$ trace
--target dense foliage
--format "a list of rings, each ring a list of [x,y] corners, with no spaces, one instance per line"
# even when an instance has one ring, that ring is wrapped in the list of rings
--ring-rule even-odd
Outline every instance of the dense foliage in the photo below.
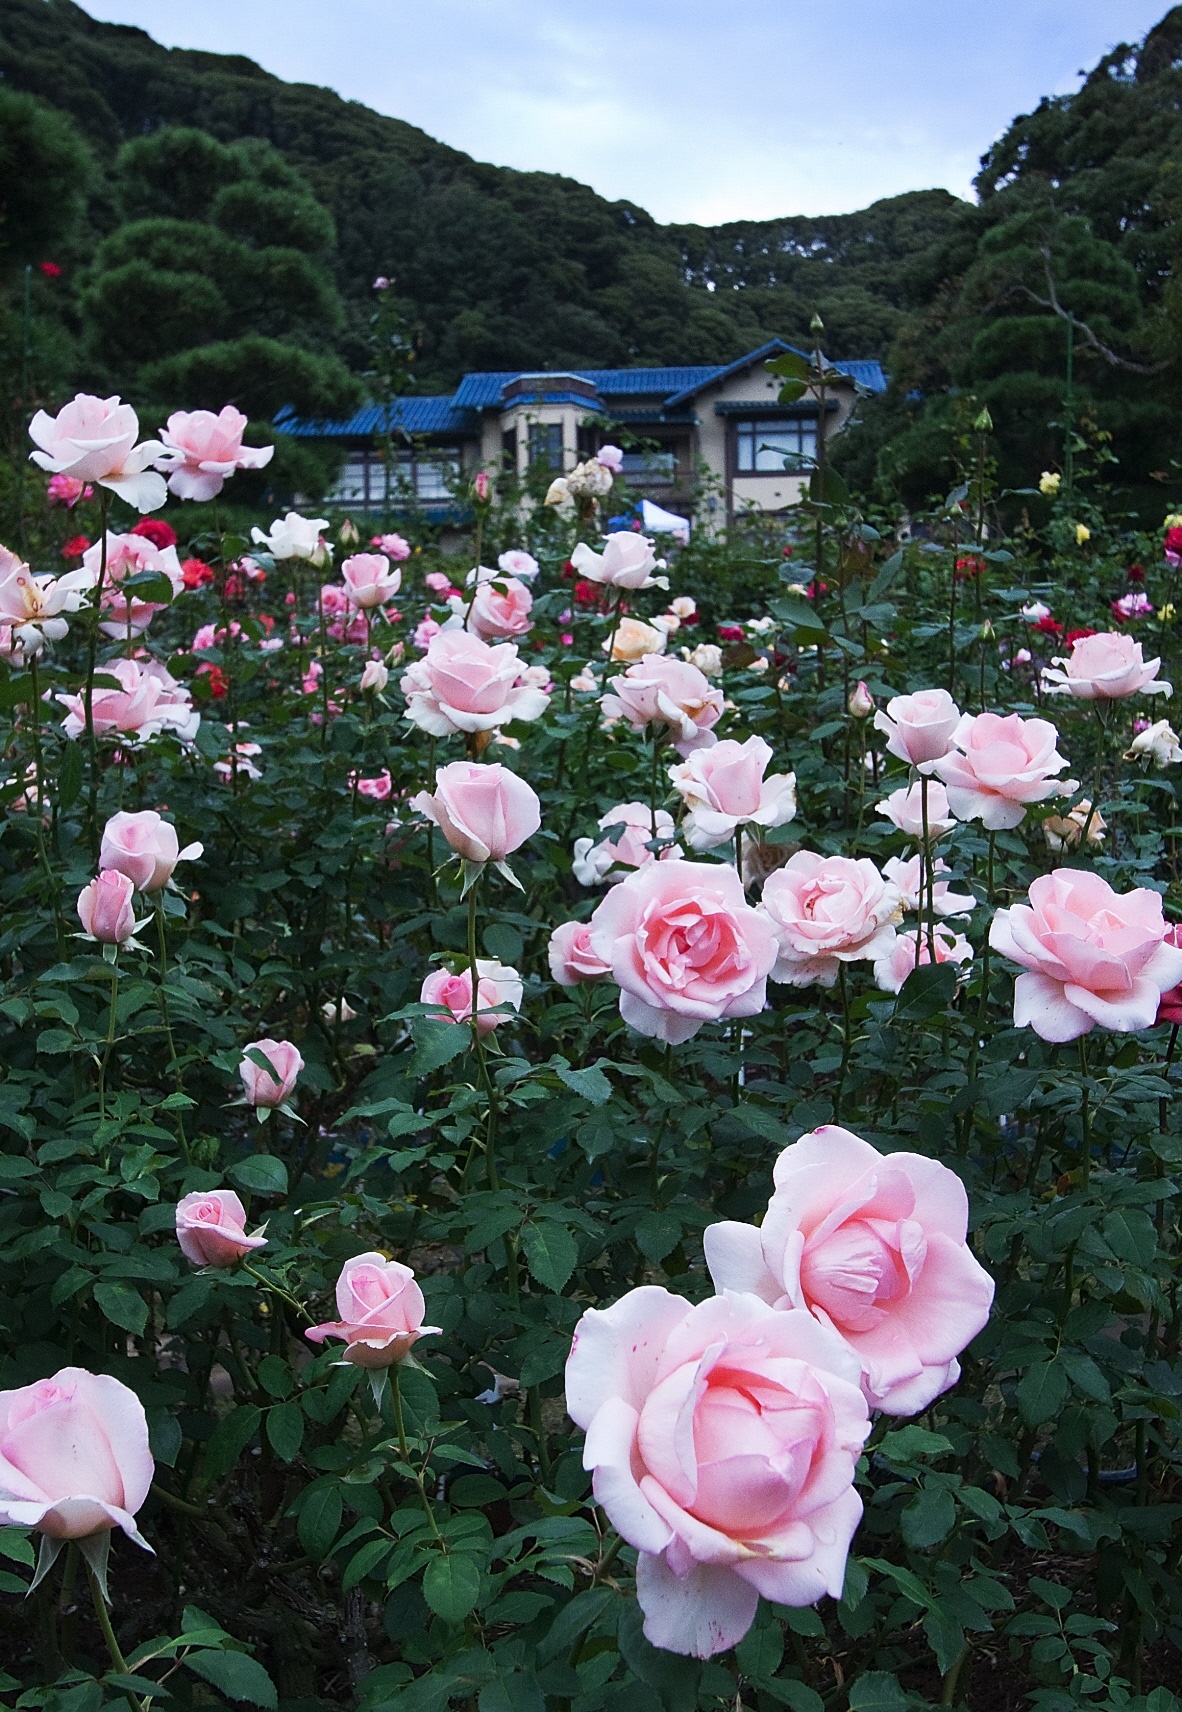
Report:
[[[1182,747],[1159,724],[1138,738],[1161,671],[1182,666],[1175,638],[1181,529],[1162,542],[1105,521],[1083,468],[1080,486],[1046,480],[1052,520],[1043,532],[1000,543],[988,418],[980,418],[959,487],[925,520],[924,536],[902,546],[829,475],[782,521],[676,550],[667,593],[650,583],[636,535],[597,541],[592,497],[577,510],[502,505],[482,481],[474,558],[502,566],[467,610],[455,559],[290,518],[251,543],[135,516],[102,480],[159,503],[152,471],[113,451],[89,494],[55,476],[33,570],[55,569],[55,538],[112,529],[84,577],[25,596],[5,560],[8,728],[0,844],[2,1691],[19,1705],[93,1712],[130,1700],[368,1711],[789,1706],[793,1712],[963,1704],[984,1711],[1026,1697],[1044,1711],[1173,1712],[1182,1615],[1175,1025],[1137,971],[1180,908],[1175,787]],[[583,1438],[564,1411],[563,1371],[580,1316],[621,1299],[670,1314],[727,1279],[716,1232],[752,1229],[819,1126],[839,1123],[886,1157],[872,1243],[900,1243],[917,1278],[924,1251],[956,1237],[956,1197],[916,1228],[897,1170],[968,1191],[972,1231],[963,1277],[997,1284],[989,1322],[944,1371],[985,1314],[969,1307],[966,1285],[907,1335],[919,1343],[947,1316],[965,1325],[924,1396],[866,1380],[875,1405],[855,1484],[866,1510],[831,1596],[779,1581],[749,1627],[669,1651],[621,1490],[584,1471]],[[100,1590],[108,1518],[42,1544],[47,1574],[25,1604],[40,1511],[10,1489],[57,1452],[36,1410],[95,1409],[108,1393],[23,1389],[72,1368],[120,1381],[143,1403],[155,1471],[135,1439],[114,1441],[119,1499],[154,1556],[115,1532],[108,1618]],[[761,959],[775,921],[780,962],[697,1016],[659,996],[660,953],[603,972],[601,923],[670,882],[722,899]],[[884,712],[891,696],[950,691],[961,708],[1052,720],[1070,772],[1045,758],[984,829],[972,791],[920,787]],[[1105,946],[1016,1023],[1014,940],[1005,938],[1032,883],[1109,887],[1117,895],[1069,940]],[[734,849],[669,739],[712,724],[715,738],[765,739],[775,774]],[[425,1298],[403,1335],[329,1321],[331,1293],[347,1261],[412,1267]],[[496,714],[442,715],[441,646],[481,653],[472,631],[435,627],[456,617],[521,649]],[[685,652],[709,672],[695,708],[635,730],[628,703],[600,701],[610,640],[620,695]],[[1100,702],[1053,693],[1065,633],[1119,632],[1121,685]],[[791,877],[855,872],[857,905],[809,915],[845,961],[818,963],[785,924]],[[438,769],[506,778],[507,832],[483,848],[445,812]],[[137,855],[114,817],[156,810],[176,827],[159,872]],[[617,1383],[621,1355],[581,1371],[566,1399],[589,1419]],[[947,865],[917,919],[918,876],[902,870],[926,833]],[[876,1303],[908,1292],[861,1250],[848,1251]],[[465,1021],[464,980],[480,962],[482,1021]],[[34,430],[50,468],[70,444],[43,419]],[[801,1321],[741,1294],[735,1313]],[[637,878],[608,884],[611,845]],[[822,1127],[821,1167],[849,1144]],[[210,495],[195,463],[176,491]],[[195,425],[174,418],[167,439],[193,444]]]

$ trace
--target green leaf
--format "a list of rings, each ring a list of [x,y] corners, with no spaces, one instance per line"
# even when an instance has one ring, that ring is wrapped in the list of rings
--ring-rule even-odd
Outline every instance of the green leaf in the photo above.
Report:
[[[808,391],[808,384],[805,380],[790,378],[783,383],[777,395],[777,402],[782,405],[790,405],[799,401]]]
[[[773,1677],[779,1667],[783,1654],[783,1633],[778,1623],[763,1623],[753,1626],[736,1648],[736,1656],[743,1673],[753,1678],[761,1679]]]
[[[545,1712],[545,1698],[533,1671],[516,1670],[484,1686],[480,1691],[478,1703],[479,1712]]]
[[[208,1479],[215,1480],[227,1473],[257,1431],[262,1419],[262,1409],[249,1403],[235,1408],[219,1422],[207,1443],[203,1472]]]
[[[885,1435],[878,1448],[886,1459],[894,1463],[908,1464],[922,1457],[939,1458],[951,1453],[954,1447],[945,1436],[911,1423],[904,1428],[889,1432]]]
[[[515,966],[519,963],[524,949],[522,936],[518,930],[510,924],[501,922],[492,922],[485,928],[482,937],[485,950],[488,956],[510,966]]]
[[[131,1285],[122,1281],[96,1284],[94,1288],[94,1299],[107,1320],[120,1328],[137,1336],[143,1333],[148,1320],[148,1305]]]
[[[466,1552],[454,1552],[435,1556],[428,1565],[423,1578],[423,1594],[430,1608],[447,1623],[458,1624],[475,1607],[480,1591],[481,1578],[479,1565]]]
[[[340,1487],[334,1482],[310,1488],[298,1516],[298,1533],[300,1542],[311,1557],[319,1560],[326,1557],[339,1531],[342,1517],[343,1501]]]
[[[138,601],[161,605],[170,605],[174,597],[173,585],[170,578],[164,573],[156,571],[142,571],[122,580],[118,586],[118,593],[130,592]]]
[[[268,1394],[278,1399],[283,1399],[289,1396],[295,1385],[295,1377],[289,1364],[283,1357],[270,1353],[260,1362],[257,1372],[258,1379]]]
[[[807,381],[810,371],[809,363],[806,357],[796,351],[787,351],[773,358],[766,360],[764,366],[768,373],[778,378],[803,380]]]
[[[64,748],[58,772],[57,788],[58,808],[63,811],[72,806],[80,794],[83,782],[84,768],[82,745],[77,742],[69,742]]]
[[[878,572],[866,596],[866,605],[872,605],[881,600],[889,590],[904,566],[904,552],[901,548],[885,562]]]
[[[264,1194],[282,1194],[288,1191],[288,1172],[284,1162],[270,1154],[256,1152],[237,1162],[229,1168],[228,1175],[235,1184],[249,1191]]]
[[[1156,1231],[1151,1220],[1143,1210],[1133,1207],[1119,1207],[1108,1214],[1103,1220],[1102,1231],[1105,1241],[1119,1260],[1144,1268],[1152,1263],[1157,1245]]]
[[[617,1596],[611,1588],[591,1587],[579,1593],[559,1610],[545,1637],[538,1644],[538,1656],[541,1661],[569,1653],[577,1640],[602,1616]]]
[[[813,472],[809,486],[809,497],[813,502],[834,505],[843,505],[848,503],[850,499],[849,489],[843,478],[832,468],[827,467],[823,473],[819,468]]]
[[[604,1072],[595,1066],[578,1069],[560,1068],[556,1071],[560,1081],[573,1092],[583,1097],[595,1106],[602,1106],[611,1098],[612,1090],[611,1084]]]
[[[342,1591],[348,1592],[373,1572],[392,1548],[392,1541],[385,1537],[366,1541],[348,1562],[342,1577]]]
[[[937,1544],[951,1532],[956,1520],[956,1505],[951,1492],[944,1488],[924,1487],[902,1511],[900,1522],[903,1538],[910,1547],[922,1550]]]
[[[824,1712],[824,1701],[817,1692],[801,1681],[789,1679],[781,1679],[765,1686],[764,1691],[771,1692],[791,1708],[793,1712]]]
[[[960,1624],[949,1614],[938,1609],[932,1609],[927,1612],[923,1620],[923,1626],[936,1657],[937,1667],[942,1675],[947,1675],[960,1656],[964,1646],[964,1631]]]
[[[932,965],[928,964],[915,969],[908,975],[896,999],[894,1019],[901,1022],[915,1022],[925,1020],[946,1009],[954,997],[957,984],[957,967],[950,963]]]
[[[849,1702],[850,1712],[901,1712],[908,1704],[908,1697],[894,1675],[883,1672],[869,1672],[860,1676],[851,1686],[849,1692]]]
[[[1064,1366],[1058,1361],[1036,1362],[1025,1373],[1016,1390],[1017,1401],[1023,1418],[1028,1425],[1036,1426],[1052,1418],[1059,1412],[1068,1394],[1068,1377]]]
[[[278,1706],[277,1690],[269,1675],[260,1663],[245,1653],[212,1650],[190,1652],[183,1661],[194,1673],[231,1699],[271,1709]]]
[[[522,1248],[531,1274],[544,1287],[559,1295],[569,1280],[578,1259],[577,1246],[568,1229],[555,1221],[547,1219],[523,1225],[521,1233]]]
[[[650,1212],[643,1216],[637,1225],[636,1238],[638,1246],[647,1259],[657,1265],[677,1247],[682,1238],[682,1221],[668,1212]]]
[[[471,1045],[471,1031],[466,1023],[462,1025],[429,1017],[416,1018],[412,1028],[416,1050],[411,1061],[410,1072],[415,1077],[425,1076],[456,1058]]]
[[[282,1462],[290,1462],[297,1455],[303,1440],[305,1418],[298,1404],[285,1402],[276,1405],[267,1410],[266,1427],[268,1440]]]

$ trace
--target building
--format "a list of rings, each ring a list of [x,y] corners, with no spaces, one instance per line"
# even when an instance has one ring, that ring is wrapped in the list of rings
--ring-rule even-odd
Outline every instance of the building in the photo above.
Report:
[[[767,359],[795,348],[777,339],[726,365],[541,372],[468,373],[451,396],[404,397],[392,404],[388,427],[384,407],[370,404],[345,421],[313,422],[283,411],[274,425],[284,433],[336,443],[345,451],[344,464],[328,503],[376,514],[416,507],[437,522],[458,521],[461,513],[454,496],[479,469],[511,469],[520,477],[540,462],[554,474],[568,470],[607,441],[624,442],[624,474],[633,489],[668,510],[689,516],[701,500],[724,521],[745,510],[779,511],[797,500],[816,453],[818,432],[829,438],[844,427],[860,394],[882,392],[887,381],[877,360],[833,362],[841,381],[825,390],[823,431],[820,399],[811,391],[790,407],[777,403],[780,382],[764,366]],[[387,470],[386,447],[388,434],[394,462]]]

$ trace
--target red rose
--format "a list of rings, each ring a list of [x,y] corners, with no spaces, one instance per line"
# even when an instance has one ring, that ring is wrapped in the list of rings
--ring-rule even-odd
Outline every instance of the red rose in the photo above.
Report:
[[[1053,636],[1057,638],[1063,635],[1063,625],[1052,617],[1048,615],[1040,619],[1032,628],[1036,631]]]
[[[62,558],[79,558],[90,549],[91,543],[87,537],[79,535],[64,543],[61,549]]]
[[[1143,567],[1139,564],[1133,564],[1128,569],[1128,577],[1131,582],[1140,582],[1144,581],[1145,573]]]
[[[185,589],[194,590],[213,582],[215,578],[214,570],[196,557],[184,560],[181,567]]]
[[[44,261],[39,264],[39,269],[45,277],[52,279],[60,278],[62,272],[61,266],[51,261]]]
[[[170,525],[162,520],[146,516],[131,529],[130,533],[147,539],[160,551],[176,545],[178,537]]]
[[[1067,632],[1064,640],[1068,646],[1073,646],[1076,641],[1082,639],[1090,637],[1097,634],[1093,629],[1085,627],[1076,629]]]
[[[720,640],[728,642],[741,642],[744,638],[744,633],[741,626],[733,625],[719,625],[717,631]]]

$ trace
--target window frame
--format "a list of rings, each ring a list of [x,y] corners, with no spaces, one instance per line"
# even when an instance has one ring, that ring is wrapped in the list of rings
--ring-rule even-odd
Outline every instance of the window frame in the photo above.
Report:
[[[796,456],[810,459],[815,463],[820,432],[820,413],[799,412],[793,415],[779,414],[732,416],[730,426],[732,478],[750,479],[806,477],[812,468],[792,469],[782,463],[776,468],[743,468],[740,463],[740,448],[743,441],[750,439],[753,464],[758,454],[758,441],[761,433],[794,431],[799,441],[811,435],[812,448],[809,452],[798,446],[795,451]],[[793,455],[790,447],[778,456]]]

